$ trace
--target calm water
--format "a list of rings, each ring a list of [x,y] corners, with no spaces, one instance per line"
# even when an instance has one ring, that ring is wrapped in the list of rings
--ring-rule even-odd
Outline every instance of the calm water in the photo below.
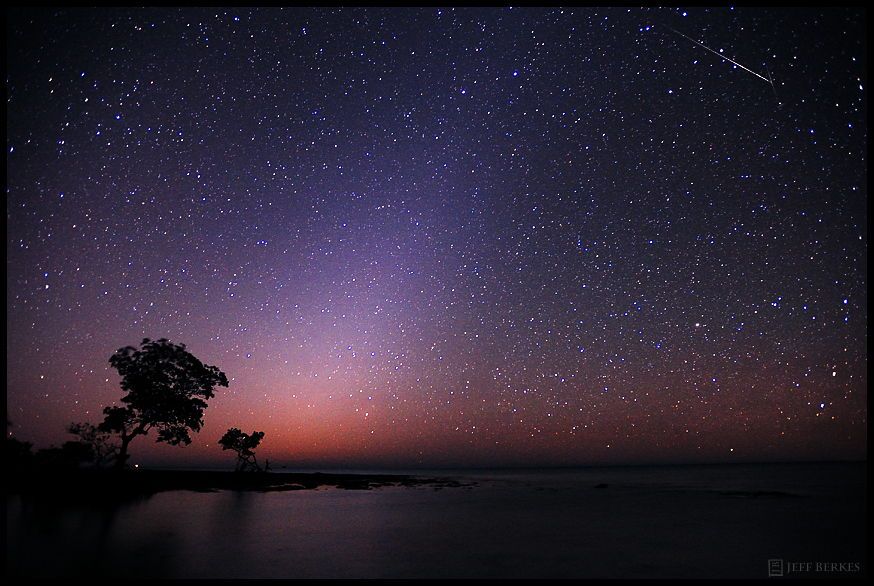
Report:
[[[858,463],[581,469],[558,471],[460,471],[450,476],[479,483],[474,488],[385,488],[369,491],[323,490],[267,493],[226,491],[211,493],[172,491],[116,507],[77,507],[15,496],[7,498],[7,574],[38,577],[95,576],[214,578],[539,577],[767,577],[767,559],[807,562],[858,562],[866,573],[866,465]]]

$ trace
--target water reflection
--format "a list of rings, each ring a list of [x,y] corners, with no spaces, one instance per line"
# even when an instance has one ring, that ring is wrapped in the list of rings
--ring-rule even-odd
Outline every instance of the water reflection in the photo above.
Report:
[[[224,491],[216,492],[169,491],[136,501],[82,504],[41,498],[7,497],[7,575],[32,577],[237,578],[557,577],[615,578],[620,577],[760,577],[766,555],[782,555],[789,559],[865,559],[865,465],[829,467],[806,465],[726,470],[694,469],[531,474],[484,478],[475,490],[387,487],[370,491],[326,489],[285,492]]]
[[[11,495],[6,497],[7,537],[7,575],[46,578],[69,576],[120,575],[126,571],[128,560],[119,558],[115,549],[116,526],[120,515],[129,510],[146,507],[146,497],[134,497],[124,500],[73,502],[60,498],[43,495]],[[155,566],[152,573],[158,575],[163,574],[163,568]]]

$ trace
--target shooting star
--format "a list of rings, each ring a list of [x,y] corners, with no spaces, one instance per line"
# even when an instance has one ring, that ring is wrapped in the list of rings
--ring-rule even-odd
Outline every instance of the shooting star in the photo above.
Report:
[[[765,65],[766,71],[768,74],[768,78],[772,88],[774,95],[776,102],[777,100],[778,107],[779,107],[783,106],[778,97],[770,71],[766,64]]]
[[[774,88],[773,81],[767,77],[761,75],[730,58],[723,55],[719,52],[712,49],[700,42],[672,28],[666,27],[673,32],[685,38],[699,46],[716,55],[722,59],[728,61],[768,83]]]

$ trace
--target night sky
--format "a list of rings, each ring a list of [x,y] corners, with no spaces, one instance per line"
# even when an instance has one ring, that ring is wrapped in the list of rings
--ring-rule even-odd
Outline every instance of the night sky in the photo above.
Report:
[[[867,429],[867,73],[866,18],[863,9],[593,8],[569,9],[7,9],[7,376],[7,408],[13,435],[43,448],[72,438],[64,430],[71,421],[101,421],[101,409],[123,396],[107,359],[119,347],[165,336],[226,373],[231,383],[208,404],[204,429],[186,449],[154,444],[154,435],[132,443],[132,463],[234,465],[215,443],[229,426],[267,432],[259,454],[287,466],[550,465],[866,458]]]

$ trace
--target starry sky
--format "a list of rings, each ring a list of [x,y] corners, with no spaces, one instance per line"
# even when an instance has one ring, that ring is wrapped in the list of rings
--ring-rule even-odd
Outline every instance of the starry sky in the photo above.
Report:
[[[102,408],[123,396],[107,358],[120,347],[166,336],[224,371],[231,382],[208,404],[204,428],[188,448],[169,447],[141,437],[131,445],[132,461],[152,465],[234,464],[215,442],[231,426],[267,432],[259,454],[277,465],[356,467],[706,462],[866,458],[867,428],[867,50],[863,9],[655,8],[322,9],[7,9],[7,376],[7,409],[14,436],[44,447],[71,439],[64,431],[70,421],[100,421]]]

